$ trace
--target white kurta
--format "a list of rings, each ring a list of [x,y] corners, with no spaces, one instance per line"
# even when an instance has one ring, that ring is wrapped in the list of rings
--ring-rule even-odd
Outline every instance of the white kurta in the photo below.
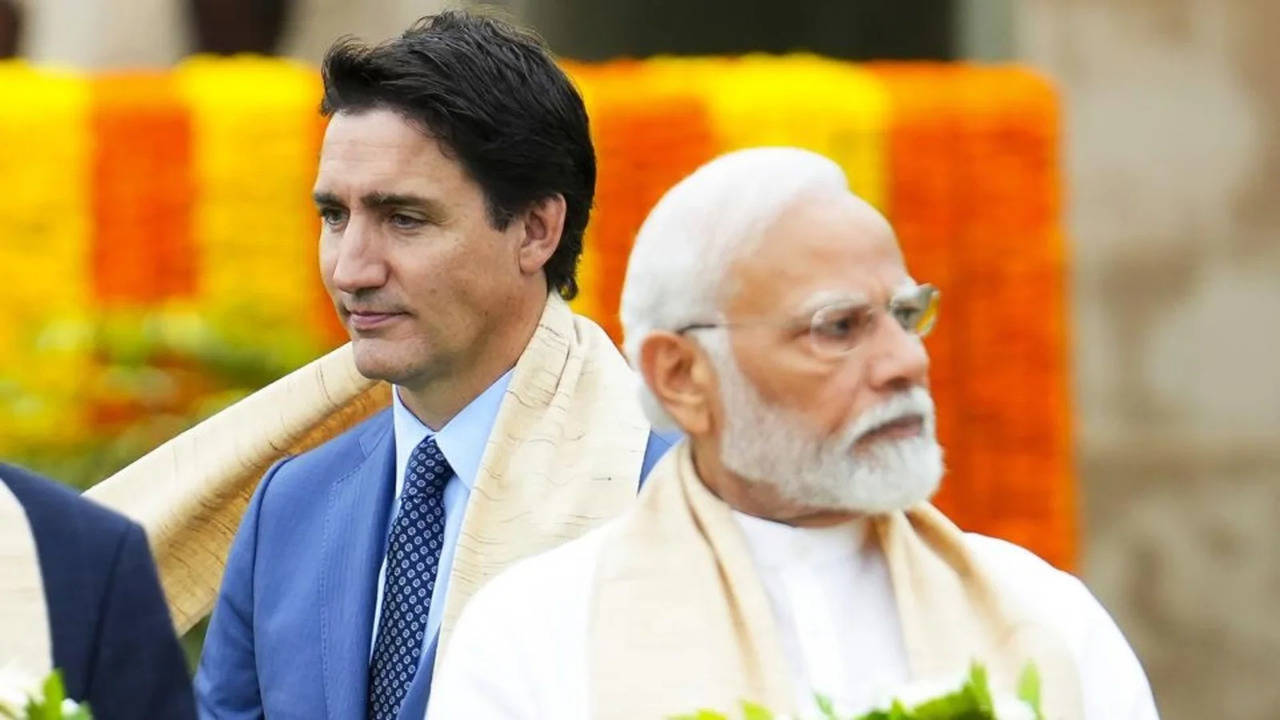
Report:
[[[589,668],[587,637],[593,576],[603,536],[599,530],[513,567],[479,591],[460,619],[447,658],[434,680],[428,715],[429,720],[589,720],[589,674],[609,672],[609,668]],[[811,690],[828,694],[854,712],[908,681],[907,661],[888,570],[883,556],[862,522],[821,529],[800,529],[737,514],[771,604],[785,654],[806,707],[813,707]],[[971,534],[967,538],[975,555],[989,568],[993,577],[1024,606],[1036,608],[1062,633],[1081,672],[1085,717],[1089,720],[1156,720],[1157,714],[1149,686],[1139,662],[1111,618],[1077,578],[1057,570],[1021,548],[999,540]]]
[[[857,521],[827,528],[799,528],[733,512],[747,540],[748,548],[771,605],[781,646],[793,673],[798,708],[806,709],[806,715],[819,716],[813,695],[818,692],[831,698],[842,715],[866,710],[909,681],[909,667],[897,609],[890,588],[890,574],[885,558],[874,542],[868,542],[869,523]]]

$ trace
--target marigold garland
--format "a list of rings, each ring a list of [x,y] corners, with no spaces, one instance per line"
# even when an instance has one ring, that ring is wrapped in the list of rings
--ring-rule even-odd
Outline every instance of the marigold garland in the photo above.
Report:
[[[10,100],[0,105],[0,176],[5,178],[5,192],[0,193],[0,267],[6,271],[0,287],[0,442],[14,445],[57,434],[85,432],[75,402],[88,358],[74,350],[74,333],[59,332],[83,319],[91,305],[89,186],[88,162],[92,144],[86,121],[90,98],[87,79],[65,71],[37,69],[17,60],[0,63],[0,83]]]
[[[706,108],[697,95],[674,88],[650,93],[635,93],[636,82],[643,82],[644,63],[624,62],[602,66],[570,65],[567,69],[582,89],[591,119],[592,135],[598,158],[596,200],[581,263],[582,297],[575,307],[598,320],[617,342],[622,336],[618,315],[618,305],[628,259],[636,231],[654,204],[672,185],[721,151]]]
[[[945,318],[928,342],[949,475],[938,501],[966,528],[1019,541],[1064,568],[1075,563],[1076,531],[1068,386],[1064,240],[1061,225],[1057,99],[1047,82],[1025,69],[922,63],[861,65],[804,55],[665,59],[565,65],[587,102],[599,164],[596,204],[587,234],[576,308],[598,319],[618,339],[618,296],[635,230],[662,193],[697,165],[727,150],[765,144],[799,145],[829,155],[844,167],[854,190],[886,212],[897,229],[913,276],[943,288]],[[281,358],[304,358],[342,339],[316,273],[317,221],[309,197],[323,124],[317,113],[320,84],[315,70],[279,59],[200,57],[185,61],[172,72],[86,76],[12,63],[0,64],[0,84],[15,101],[0,108],[0,167],[10,192],[0,197],[0,267],[17,268],[0,287],[0,451],[53,436],[72,439],[97,433],[144,407],[117,392],[96,368],[86,329],[100,312],[112,327],[176,318],[196,319],[242,343],[268,346]],[[197,368],[179,368],[187,395],[202,388]]]
[[[890,110],[884,87],[868,70],[855,64],[807,55],[775,56],[751,55],[739,58],[657,58],[645,63],[655,86],[692,89],[705,99],[722,151],[765,145],[795,145],[832,157],[845,170],[853,190],[879,208],[884,205],[885,167],[884,143]]]
[[[191,222],[194,187],[191,175],[191,121],[189,109],[180,97],[172,73],[138,73],[104,74],[92,79],[91,131],[95,141],[92,167],[95,294],[100,302],[115,305],[142,305],[194,295],[198,260],[192,243]]]
[[[184,61],[175,71],[179,87],[191,109],[193,124],[193,175],[200,192],[191,232],[202,263],[198,290],[201,307],[218,318],[217,324],[235,333],[274,334],[276,342],[304,343],[313,331],[319,281],[316,257],[317,219],[310,197],[318,152],[320,83],[313,69],[285,61],[251,57],[220,59],[199,57]]]
[[[891,135],[889,212],[913,272],[945,287],[945,318],[929,341],[940,438],[947,450],[948,478],[937,501],[962,525],[1025,544],[1059,566],[1071,567],[1076,554],[1075,489],[1072,479],[1067,391],[1064,261],[1059,228],[1056,99],[1045,82],[1027,71],[948,65],[874,65],[893,97],[895,116]]]

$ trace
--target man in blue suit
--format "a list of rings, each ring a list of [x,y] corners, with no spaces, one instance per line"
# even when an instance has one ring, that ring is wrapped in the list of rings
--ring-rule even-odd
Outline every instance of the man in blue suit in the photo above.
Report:
[[[195,718],[188,671],[162,594],[145,534],[139,526],[60,485],[13,466],[0,464],[0,479],[21,505],[34,538],[44,591],[52,650],[52,665],[61,671],[69,698],[89,704],[96,720],[134,720],[138,718]]]
[[[640,481],[671,443],[651,433],[634,397],[630,371],[602,331],[564,305],[577,292],[575,273],[594,191],[595,160],[582,99],[536,37],[489,17],[450,12],[424,19],[398,38],[376,47],[343,40],[325,57],[323,112],[330,117],[313,195],[322,221],[320,255],[323,281],[349,334],[360,374],[392,383],[393,406],[307,454],[282,461],[266,474],[252,500],[231,550],[196,681],[197,706],[204,718],[421,719],[425,712],[436,654],[465,599],[491,575],[528,553],[580,534],[629,504]]]

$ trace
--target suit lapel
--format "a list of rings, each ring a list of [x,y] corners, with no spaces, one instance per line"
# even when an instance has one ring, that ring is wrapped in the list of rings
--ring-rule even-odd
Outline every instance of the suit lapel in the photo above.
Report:
[[[383,422],[377,423],[361,439],[361,447],[367,454],[359,465],[330,488],[323,532],[322,616],[320,630],[325,684],[324,691],[329,718],[347,720],[366,717],[368,667],[378,572],[384,555],[388,517],[394,489],[394,438],[390,412]]]

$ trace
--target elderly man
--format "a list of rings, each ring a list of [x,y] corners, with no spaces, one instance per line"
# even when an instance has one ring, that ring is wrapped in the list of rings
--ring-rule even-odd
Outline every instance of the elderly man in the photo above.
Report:
[[[325,58],[323,111],[330,116],[313,193],[321,223],[319,258],[323,281],[350,335],[358,372],[394,385],[392,407],[313,450],[273,466],[255,493],[232,548],[195,683],[199,710],[206,718],[421,718],[451,626],[473,592],[510,563],[584,533],[634,502],[641,476],[669,446],[651,431],[627,385],[633,374],[603,331],[564,303],[576,292],[575,272],[594,191],[595,163],[583,100],[537,38],[492,17],[450,11],[424,19],[399,37],[377,47],[343,40]]]
[[[1143,670],[1114,623],[1080,582],[1011,544],[961,532],[927,502],[943,473],[927,379],[928,358],[921,340],[936,319],[939,291],[910,277],[888,222],[850,191],[837,165],[808,151],[773,147],[731,153],[704,166],[667,193],[644,223],[633,250],[622,302],[628,354],[645,379],[647,408],[654,420],[673,421],[688,437],[656,467],[636,506],[608,525],[572,543],[523,563],[491,583],[472,603],[457,628],[455,651],[440,673],[432,718],[495,719],[659,718],[707,707],[731,710],[746,699],[792,715],[815,715],[815,691],[853,710],[873,704],[906,684],[958,677],[973,659],[986,664],[996,691],[1012,692],[1022,669],[1033,663],[1041,677],[1046,716],[1076,720],[1152,719],[1157,715]]]

